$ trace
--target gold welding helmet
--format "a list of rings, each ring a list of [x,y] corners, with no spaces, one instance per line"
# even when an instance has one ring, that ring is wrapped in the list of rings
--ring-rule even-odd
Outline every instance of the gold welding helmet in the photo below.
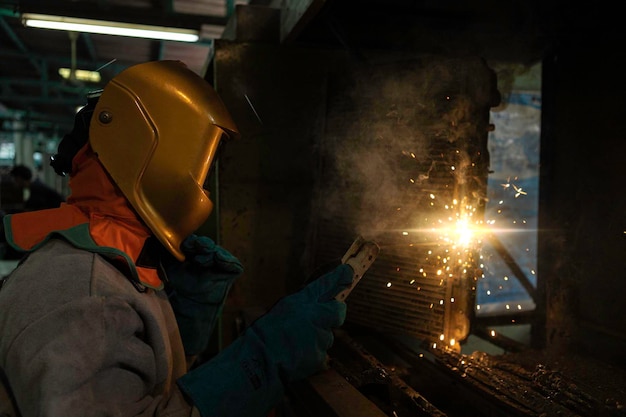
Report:
[[[89,142],[106,170],[141,218],[165,247],[179,260],[186,258],[180,248],[181,242],[205,222],[212,210],[213,204],[203,186],[222,140],[237,137],[238,131],[222,100],[207,82],[179,61],[155,61],[135,65],[121,72],[105,86],[95,108],[89,130]]]

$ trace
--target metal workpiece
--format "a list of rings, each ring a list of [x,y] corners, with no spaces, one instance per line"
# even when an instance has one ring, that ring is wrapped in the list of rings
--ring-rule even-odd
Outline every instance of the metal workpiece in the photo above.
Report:
[[[321,416],[332,417],[383,417],[388,416],[376,404],[371,401],[334,369],[330,368],[314,375],[305,380],[290,386],[288,391],[291,407],[299,417],[317,417]]]
[[[340,85],[329,94],[328,113],[343,116],[328,118],[322,146],[326,170],[321,173],[317,195],[322,196],[314,213],[316,265],[321,265],[340,257],[352,236],[359,234],[378,243],[380,251],[374,263],[347,299],[347,322],[375,329],[405,334],[459,351],[470,333],[474,312],[476,284],[481,275],[479,252],[481,242],[471,230],[479,228],[485,206],[489,159],[487,144],[490,106],[494,105],[497,92],[492,72],[482,61],[471,59],[443,59],[427,57],[396,63],[389,63],[354,69],[345,92]]]
[[[404,362],[390,350],[377,348],[377,341],[382,340],[374,333],[370,339],[367,335],[368,330],[350,327],[346,329],[340,329],[335,332],[335,343],[329,354],[331,358],[331,366],[335,369],[348,381],[372,401],[389,416],[396,417],[409,416],[432,417],[446,417],[446,414],[429,401],[426,397],[416,390],[408,382],[410,375],[406,362]],[[368,338],[371,345],[366,347],[360,340],[359,336]],[[355,332],[355,339],[351,336]],[[386,358],[384,363],[381,358]]]
[[[353,271],[353,282],[349,287],[341,291],[335,298],[340,301],[345,301],[352,290],[360,281],[374,262],[380,250],[379,246],[376,242],[365,240],[362,236],[358,236],[343,256],[341,262],[344,264],[350,265]]]
[[[433,348],[430,344],[404,335],[381,333],[369,329],[349,327],[336,333],[335,345],[330,352],[333,367],[390,416],[505,417],[550,416],[589,417],[596,416],[619,417],[626,415],[623,405],[598,387],[589,385],[584,379],[545,363],[541,363],[534,352],[530,351],[507,355],[493,355],[478,351],[471,354],[461,354],[447,347]],[[582,359],[579,366],[588,366]]]

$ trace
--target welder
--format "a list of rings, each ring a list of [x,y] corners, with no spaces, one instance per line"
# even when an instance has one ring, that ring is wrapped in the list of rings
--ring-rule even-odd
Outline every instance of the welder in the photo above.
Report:
[[[76,116],[73,130],[63,137],[51,162],[57,174],[69,176],[70,195],[62,207],[6,216],[3,223],[8,243],[25,254],[17,268],[3,280],[0,295],[0,415],[39,416],[267,416],[284,397],[286,385],[325,369],[328,348],[333,344],[333,328],[343,325],[347,306],[333,297],[352,283],[353,271],[349,265],[342,265],[293,294],[282,298],[224,349],[210,359],[194,365],[192,359],[206,350],[212,330],[234,281],[243,274],[243,266],[233,254],[197,232],[212,211],[213,203],[203,186],[220,144],[237,139],[239,132],[219,96],[206,81],[179,61],[154,61],[135,65],[119,73],[100,91],[91,94],[85,107]]]

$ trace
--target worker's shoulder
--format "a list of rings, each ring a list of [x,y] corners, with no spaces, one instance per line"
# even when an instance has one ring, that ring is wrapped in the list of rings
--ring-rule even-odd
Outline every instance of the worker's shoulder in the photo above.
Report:
[[[75,248],[60,239],[51,239],[39,248],[28,254],[4,280],[0,293],[0,330],[3,334],[0,350],[4,352],[9,347],[5,344],[15,339],[34,323],[46,323],[49,317],[64,313],[59,313],[90,298],[90,280],[93,255]]]
[[[25,256],[7,278],[1,294],[5,294],[5,290],[15,286],[19,287],[21,292],[27,292],[32,294],[34,299],[36,295],[40,295],[45,299],[50,298],[46,294],[55,296],[59,295],[63,298],[73,298],[77,294],[88,292],[89,288],[88,284],[93,261],[90,253],[78,249],[60,239],[51,239]]]
[[[11,273],[7,278],[0,295],[0,299],[13,288],[16,297],[30,297],[34,303],[44,304],[48,309],[85,297],[113,296],[120,294],[137,292],[131,282],[116,268],[112,264],[96,253],[76,247],[71,244],[63,238],[51,238],[40,247],[27,255]]]
[[[86,311],[92,311],[96,308],[112,310],[124,305],[131,309],[151,309],[155,301],[138,291],[128,278],[104,257],[95,253],[75,247],[62,238],[52,238],[37,249],[27,255],[6,278],[0,292],[0,329],[3,333],[3,337],[11,333],[15,336],[32,323],[44,320],[49,316],[65,315],[74,317],[82,308]]]

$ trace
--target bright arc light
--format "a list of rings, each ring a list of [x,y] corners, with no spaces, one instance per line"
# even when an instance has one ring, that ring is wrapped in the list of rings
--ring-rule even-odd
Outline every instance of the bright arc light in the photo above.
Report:
[[[456,225],[457,243],[462,246],[467,246],[471,243],[473,235],[470,225],[468,223],[467,219],[458,219]]]
[[[83,81],[87,81],[97,83],[101,81],[101,76],[99,72],[86,70],[76,69],[74,75],[77,80]],[[71,68],[59,68],[58,73],[65,79],[71,79]]]
[[[86,19],[58,16],[34,14],[25,13],[22,16],[23,25],[31,27],[49,29],[122,36],[188,42],[197,42],[200,37],[197,30],[144,25]]]

